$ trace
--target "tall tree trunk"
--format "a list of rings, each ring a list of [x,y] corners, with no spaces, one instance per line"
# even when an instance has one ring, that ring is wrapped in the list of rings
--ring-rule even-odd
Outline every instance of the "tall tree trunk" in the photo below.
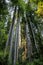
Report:
[[[12,32],[15,21],[15,16],[17,7],[15,6],[13,18],[12,23],[10,27],[8,38],[5,49],[5,52],[4,57],[5,55],[7,50],[8,44],[12,43],[11,42]]]
[[[21,45],[21,25],[20,24],[21,20],[19,23],[19,48]]]
[[[39,36],[38,35],[39,40],[38,41],[39,45],[38,43],[39,47],[39,51],[40,57],[43,57],[43,52],[42,54],[43,50],[43,46],[41,36],[41,32],[39,27],[37,23],[36,26],[37,27]]]
[[[39,52],[38,47],[35,36],[32,23],[30,19],[31,18],[29,18],[31,30],[33,35],[34,42],[34,46],[36,49],[39,54]]]
[[[29,30],[28,23],[27,19],[25,17],[26,23],[26,35],[27,45],[27,49],[29,61],[30,63],[32,60],[31,56],[32,54],[32,44],[30,38]]]
[[[18,12],[19,17],[18,15],[18,19],[17,23],[18,21],[17,26],[17,62],[18,60],[18,50],[21,43],[21,31],[20,33],[21,29],[20,22],[20,16]]]
[[[13,64],[12,63],[12,52],[13,42],[14,30],[13,28],[12,34],[10,46],[9,56],[8,61],[9,61],[9,65]]]
[[[19,40],[19,26],[20,20],[19,13],[19,9],[18,12],[18,16],[17,20],[16,31],[15,42],[15,46],[14,50],[15,48],[14,55],[14,65],[16,64],[16,61],[18,61],[18,52]]]
[[[12,64],[13,62],[12,60],[13,58],[12,58],[13,37],[14,37],[14,24],[17,24],[15,22],[13,23],[13,27],[12,27],[12,35],[11,35],[11,39],[10,40],[11,42],[10,42],[9,64]],[[16,12],[15,12],[17,16],[17,13],[18,13],[18,9],[16,8]],[[17,19],[15,18],[14,22]],[[15,17],[17,17],[15,16]]]
[[[15,43],[14,43],[14,65],[16,64],[16,61],[18,60],[18,23],[17,23],[17,26],[16,26],[16,33],[15,33]],[[18,21],[17,21],[18,22]]]
[[[16,61],[17,49],[17,43],[16,45],[17,41],[17,27],[16,29],[16,33],[15,38],[14,49],[14,61],[13,65],[16,65]]]
[[[16,61],[18,61],[18,52],[19,40],[19,36],[18,38],[19,34],[19,19],[18,17],[17,26],[17,43],[16,44],[17,48],[17,52],[16,50],[17,54],[16,57]]]
[[[37,27],[37,24],[36,23],[34,23],[35,20],[34,20],[34,16],[31,15],[34,13],[32,11],[30,12],[30,16],[28,18],[29,18],[29,24],[31,29],[31,32],[32,32],[33,42],[35,43],[33,45],[37,52],[37,53],[39,53],[39,48],[38,47],[37,41],[36,42],[35,33],[34,33],[33,24],[35,24],[35,27]],[[34,21],[33,21],[34,20]]]

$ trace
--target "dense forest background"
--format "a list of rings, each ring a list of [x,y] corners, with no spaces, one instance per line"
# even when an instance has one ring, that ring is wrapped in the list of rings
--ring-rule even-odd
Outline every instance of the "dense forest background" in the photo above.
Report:
[[[0,65],[43,65],[43,0],[0,0]]]

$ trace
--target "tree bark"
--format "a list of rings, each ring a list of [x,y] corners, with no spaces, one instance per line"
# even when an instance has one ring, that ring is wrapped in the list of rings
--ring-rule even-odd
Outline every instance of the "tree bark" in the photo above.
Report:
[[[32,44],[30,38],[29,30],[27,18],[26,20],[25,18],[26,22],[26,37],[27,45],[27,49],[29,61],[30,63],[32,60],[31,56],[32,54]]]
[[[33,36],[34,43],[34,47],[37,51],[39,54],[38,47],[36,41],[34,32],[31,20],[30,19],[29,17],[29,24],[31,28],[31,32]]]
[[[12,43],[11,42],[12,32],[15,21],[15,17],[16,11],[16,6],[15,6],[13,18],[12,23],[10,27],[8,38],[5,49],[5,55],[7,50],[8,44]]]
[[[15,48],[14,53],[14,65],[16,64],[16,61],[18,61],[18,53],[19,41],[19,26],[20,20],[19,13],[19,9],[18,12],[18,16],[17,21],[16,30],[15,41],[15,46],[14,50]]]

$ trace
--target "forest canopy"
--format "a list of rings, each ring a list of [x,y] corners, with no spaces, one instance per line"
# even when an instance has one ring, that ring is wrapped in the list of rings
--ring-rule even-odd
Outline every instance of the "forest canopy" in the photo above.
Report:
[[[43,0],[0,0],[0,65],[43,65]]]

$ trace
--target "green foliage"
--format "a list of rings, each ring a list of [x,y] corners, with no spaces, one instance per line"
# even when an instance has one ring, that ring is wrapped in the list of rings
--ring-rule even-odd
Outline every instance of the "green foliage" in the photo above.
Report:
[[[11,0],[13,6],[18,4],[18,0]]]
[[[22,0],[11,0],[11,1],[13,5],[17,5],[21,7],[19,8],[23,8],[21,9],[25,10],[25,2]]]
[[[7,35],[4,33],[6,32],[4,26],[4,22],[0,22],[0,49],[3,49],[6,41],[7,39]]]
[[[43,65],[43,61],[42,61],[39,59],[35,59],[34,62],[35,65]]]
[[[43,60],[39,59],[35,59],[31,62],[26,62],[26,61],[20,64],[19,62],[16,63],[16,65],[21,65],[21,64],[24,65],[24,64],[27,65],[43,65]]]
[[[6,0],[0,0],[0,14],[6,15],[7,13],[8,15],[7,5],[5,1]]]
[[[16,62],[16,65],[19,65],[19,62]]]
[[[37,30],[38,30],[37,35],[36,32],[34,31],[35,32],[36,39],[39,42],[35,44],[38,44],[39,45],[39,49],[38,50],[39,51],[39,56],[41,56],[41,58],[43,58],[42,56],[43,56],[43,52],[42,51],[43,50],[43,45],[42,45],[43,43],[40,38],[41,37],[41,30],[38,29],[38,27],[41,29],[38,25],[39,25],[38,23],[39,23],[39,21],[38,18],[35,12],[36,11],[35,8],[37,9],[37,5],[39,3],[39,5],[38,5],[38,10],[37,10],[38,11],[37,14],[41,13],[41,14],[43,14],[43,2],[41,2],[42,4],[41,8],[39,8],[40,7],[40,0],[30,0],[30,2],[27,3],[26,5],[25,2],[23,0],[10,0],[11,2],[12,3],[10,7],[12,7],[13,8],[14,6],[18,6],[19,7],[20,16],[22,16],[23,19],[22,20],[21,27],[22,27],[21,33],[23,33],[21,34],[23,42],[25,43],[25,40],[24,40],[25,39],[25,33],[27,32],[25,31],[25,18],[24,18],[24,13],[26,11],[26,14],[30,15],[28,17],[30,17],[31,18],[31,20],[33,22],[34,25],[34,29],[36,26]],[[8,8],[9,8],[9,6],[6,4],[5,0],[0,0],[0,65],[8,65],[8,53],[9,53],[9,51],[8,52],[7,51],[4,58],[4,48],[5,48],[5,45],[8,37],[8,33],[10,28],[10,26],[12,22],[11,21],[12,21],[11,17],[10,17],[9,16],[7,17],[8,14],[8,12],[9,11]],[[22,53],[24,51],[24,49],[20,48],[20,50],[19,50],[20,52],[19,52],[20,53],[19,60],[18,62],[16,62],[16,65],[43,65],[43,59],[35,59],[37,55],[38,58],[39,58],[37,53],[33,55],[33,61],[32,62],[29,62],[29,60],[26,60],[26,61],[22,62]],[[32,41],[32,44],[35,43]],[[6,20],[6,16],[8,19]],[[34,20],[36,16],[36,20]],[[40,52],[39,49],[41,50]],[[41,0],[41,1],[43,1],[43,0]],[[6,22],[8,20],[8,22]],[[5,23],[7,23],[6,25]],[[9,50],[9,48],[7,50]],[[41,17],[39,18],[40,19]],[[12,6],[13,5],[13,7]],[[33,15],[33,14],[35,14]],[[36,22],[36,21],[38,21]],[[42,27],[43,25],[41,27]],[[35,50],[35,48],[34,49]],[[10,4],[9,4],[10,5]],[[40,11],[39,10],[40,10]],[[40,24],[41,25],[41,24]],[[38,27],[37,27],[38,26]],[[30,35],[31,36],[31,35]],[[33,37],[32,37],[33,38]],[[42,43],[41,42],[42,42]],[[33,49],[32,49],[33,50]],[[35,51],[36,52],[36,51]],[[41,56],[42,55],[42,56]],[[11,59],[10,60],[11,60]],[[11,62],[11,61],[10,62]]]
[[[0,51],[0,65],[9,65],[7,64],[8,60],[8,54],[7,52],[4,58],[4,52],[2,51]]]
[[[18,3],[21,8],[25,11],[26,4],[25,3],[23,0],[18,0]]]

